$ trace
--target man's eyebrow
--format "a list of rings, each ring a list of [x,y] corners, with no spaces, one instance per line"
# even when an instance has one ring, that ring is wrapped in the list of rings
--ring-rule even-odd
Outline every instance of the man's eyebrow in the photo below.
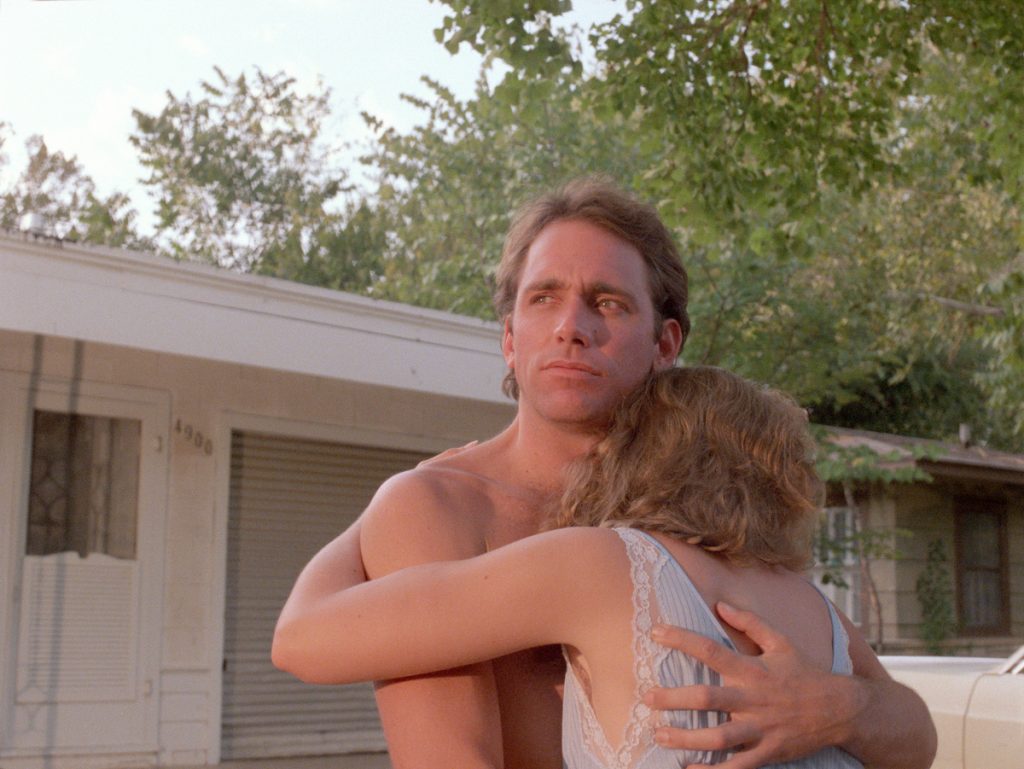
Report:
[[[558,290],[566,288],[567,284],[562,280],[555,278],[545,278],[533,282],[523,287],[523,291],[530,292]]]

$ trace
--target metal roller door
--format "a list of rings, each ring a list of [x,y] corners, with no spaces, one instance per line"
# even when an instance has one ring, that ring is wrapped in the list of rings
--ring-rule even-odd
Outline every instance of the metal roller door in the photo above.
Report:
[[[282,604],[302,566],[325,544],[350,524],[366,506],[378,486],[391,475],[413,466],[425,457],[421,453],[344,445],[246,433],[233,434],[228,543],[222,726],[222,758],[229,759],[314,755],[383,749],[385,745],[370,685],[321,687],[303,684],[272,668],[269,656],[273,628]]]

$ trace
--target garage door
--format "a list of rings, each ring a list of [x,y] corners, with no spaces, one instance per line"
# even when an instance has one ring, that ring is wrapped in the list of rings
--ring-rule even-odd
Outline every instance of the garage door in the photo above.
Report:
[[[233,434],[228,543],[222,726],[222,757],[228,759],[313,755],[384,749],[384,742],[370,685],[321,687],[303,684],[272,668],[269,653],[275,620],[300,569],[325,544],[349,525],[367,505],[378,486],[391,475],[413,466],[425,456],[419,453],[301,440],[248,433]]]

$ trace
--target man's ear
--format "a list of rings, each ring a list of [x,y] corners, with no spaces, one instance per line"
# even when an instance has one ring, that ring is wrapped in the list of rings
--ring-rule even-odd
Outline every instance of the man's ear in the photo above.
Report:
[[[509,369],[514,370],[514,352],[511,316],[507,316],[503,323],[503,328],[501,346],[504,359]]]
[[[656,355],[653,368],[658,371],[671,367],[678,357],[682,343],[682,331],[677,319],[666,319],[662,321],[660,331],[655,341],[656,347]]]

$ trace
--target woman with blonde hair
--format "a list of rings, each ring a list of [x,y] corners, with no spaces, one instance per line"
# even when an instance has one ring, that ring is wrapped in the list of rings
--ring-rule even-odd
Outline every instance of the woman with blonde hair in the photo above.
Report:
[[[315,586],[296,587],[283,610],[274,639],[274,664],[312,683],[337,683],[386,679],[443,670],[542,645],[561,643],[567,662],[563,714],[563,757],[568,769],[650,769],[721,763],[729,754],[712,750],[673,751],[657,745],[658,727],[702,728],[727,720],[716,711],[653,711],[644,697],[654,687],[719,683],[718,673],[696,660],[658,645],[654,640],[663,625],[681,626],[746,653],[759,652],[754,642],[717,618],[716,611],[753,610],[786,635],[801,654],[821,671],[851,673],[847,633],[834,608],[800,572],[810,564],[812,534],[823,488],[813,468],[813,445],[803,411],[786,397],[718,368],[689,366],[657,373],[619,408],[606,437],[571,467],[569,483],[548,531],[471,559],[413,567],[345,590],[318,591]],[[808,757],[777,766],[826,769],[862,766],[839,748],[828,748]]]

